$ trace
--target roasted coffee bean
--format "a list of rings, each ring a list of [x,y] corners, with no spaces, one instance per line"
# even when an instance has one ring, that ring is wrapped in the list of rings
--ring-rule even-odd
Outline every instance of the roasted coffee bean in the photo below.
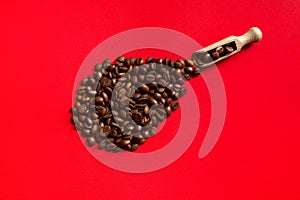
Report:
[[[94,70],[97,71],[101,71],[102,68],[102,64],[96,64]]]
[[[160,101],[158,100],[161,100],[162,96],[160,93],[156,92],[156,94],[155,92],[153,96],[156,100]]]
[[[146,84],[142,84],[139,88],[139,90],[141,93],[145,93],[149,92],[149,88]]]
[[[126,66],[130,66],[130,59],[126,58],[124,61],[124,63]]]
[[[224,51],[224,48],[221,46],[220,46],[216,48],[216,52],[220,53],[219,54],[219,55],[223,55]]]
[[[157,90],[159,93],[163,93],[165,91],[165,87],[158,87]]]
[[[194,64],[193,60],[189,59],[186,59],[185,61],[185,65],[188,67],[195,65]]]
[[[136,62],[138,66],[139,65],[140,65],[144,63],[144,59],[142,58],[138,58]]]
[[[192,67],[187,67],[183,70],[185,70],[185,72],[189,74],[192,73],[193,69]]]
[[[128,124],[125,128],[126,131],[131,131],[135,129],[133,128],[135,128],[133,124]]]
[[[136,58],[132,57],[130,59],[130,65],[134,65],[136,62]]]
[[[132,97],[135,99],[137,99],[141,97],[141,93],[134,93],[136,94]]]
[[[109,98],[107,94],[105,92],[101,92],[101,96],[103,97],[104,102],[108,102]]]
[[[157,61],[157,59],[155,58],[149,57],[146,62],[149,63],[156,63]]]
[[[89,95],[94,96],[98,93],[97,92],[93,90],[90,90],[88,93]]]
[[[132,144],[131,151],[133,151],[137,149],[138,148],[138,144]]]
[[[126,115],[127,115],[125,110],[121,110],[119,113],[119,114],[122,119],[126,119]]]
[[[155,81],[155,74],[149,74],[151,73],[147,74],[145,77],[145,79],[147,82],[151,82]]]
[[[107,141],[103,140],[99,143],[99,149],[104,149],[106,146],[106,142]]]
[[[174,68],[174,62],[171,58],[168,63],[168,67],[169,66],[173,68]]]
[[[137,83],[138,81],[137,75],[136,77],[135,75],[131,77],[131,82],[133,83]]]
[[[184,65],[183,65],[179,62],[178,61],[174,63],[174,67],[180,69],[184,67]]]
[[[103,61],[102,66],[106,68],[107,67],[111,65],[111,61],[108,59],[107,59]]]
[[[152,95],[156,92],[154,91],[156,90],[152,89],[150,91],[149,89],[149,94]]]
[[[95,126],[94,124],[91,130],[92,135],[93,134],[97,134],[99,130],[99,125],[95,124]]]
[[[150,132],[150,136],[154,136],[157,132],[157,128],[156,127],[152,127],[149,132]]]
[[[119,56],[117,59],[117,61],[122,63],[123,62],[125,61],[125,57],[123,56]]]
[[[75,125],[78,121],[78,119],[75,115],[74,117],[73,115],[70,119],[72,124]],[[76,119],[76,123],[74,119],[75,119],[75,117],[76,117],[77,121]]]
[[[145,75],[144,74],[140,74],[139,76],[138,74],[138,79],[142,82],[144,82],[145,78]]]
[[[168,65],[169,59],[168,58],[164,58],[162,62],[163,65]]]
[[[228,45],[228,46],[225,47],[225,48],[228,53],[232,53],[234,51],[233,47],[232,47]]]
[[[156,89],[158,86],[156,82],[152,82],[151,84],[150,82],[149,88],[152,89]]]
[[[122,72],[127,72],[129,68],[125,66],[122,66],[118,68],[117,76],[118,75],[120,77],[124,75]]]
[[[158,64],[162,64],[163,60],[162,58],[157,58],[157,62]]]
[[[172,111],[175,111],[179,106],[179,105],[178,101],[174,101],[171,106]]]
[[[151,136],[149,130],[145,130],[141,132],[143,133],[142,134],[143,138],[149,138]]]
[[[87,129],[84,128],[81,132],[82,136],[85,137],[90,137],[92,135],[91,130]],[[81,122],[81,124],[82,124],[82,123]]]
[[[145,141],[145,139],[143,138],[133,137],[132,139],[132,143],[140,145],[144,143]]]
[[[81,113],[85,113],[87,108],[86,109],[86,105],[80,105],[78,108],[78,112]]]
[[[195,68],[192,74],[194,74],[192,75],[196,77],[197,76],[201,73],[201,69],[196,68],[196,70]]]
[[[159,103],[152,97],[149,98],[149,103],[152,105],[157,105]]]
[[[88,82],[88,80],[89,79],[85,78],[81,81],[81,85],[84,86],[86,86]]]
[[[144,114],[147,115],[149,114],[149,107],[146,105],[144,108]]]
[[[90,147],[96,144],[96,142],[94,138],[92,137],[88,137],[87,140],[87,145]]]
[[[213,60],[215,60],[219,58],[220,56],[218,52],[215,52],[211,53],[211,56]]]
[[[111,80],[107,78],[103,78],[101,81],[102,86],[105,87],[110,87],[112,83],[112,81]]]

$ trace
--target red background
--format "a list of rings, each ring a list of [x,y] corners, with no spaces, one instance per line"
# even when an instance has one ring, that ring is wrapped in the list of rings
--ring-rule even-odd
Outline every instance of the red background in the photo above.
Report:
[[[14,0],[0,2],[0,22],[1,28],[0,47],[1,79],[0,199],[112,199],[117,198],[130,199],[300,199],[300,174],[299,141],[300,137],[299,118],[300,105],[299,82],[300,63],[299,58],[299,39],[299,0],[266,1],[202,1],[196,0],[176,1],[88,1],[20,1]],[[204,46],[230,35],[240,35],[253,25],[262,28],[264,36],[263,40],[224,62],[218,65],[223,78],[227,94],[227,116],[223,132],[213,151],[203,160],[198,159],[198,154],[209,120],[209,102],[206,89],[200,78],[191,82],[194,88],[203,89],[203,94],[198,94],[202,117],[198,135],[186,153],[170,166],[155,172],[143,174],[130,174],[116,171],[105,166],[92,157],[82,144],[76,132],[69,123],[72,89],[76,73],[85,56],[98,44],[114,34],[130,29],[145,26],[165,27],[179,31],[190,36]],[[159,140],[152,138],[153,144]]]

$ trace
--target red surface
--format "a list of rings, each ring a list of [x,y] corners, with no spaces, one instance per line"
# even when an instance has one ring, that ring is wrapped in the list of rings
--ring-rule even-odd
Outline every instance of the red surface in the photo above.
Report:
[[[300,133],[299,122],[300,103],[299,86],[299,44],[300,4],[299,0],[267,1],[201,1],[197,0],[177,1],[112,1],[54,1],[6,1],[0,3],[1,90],[0,191],[0,199],[112,199],[116,198],[135,199],[300,199],[300,169],[299,146]],[[202,118],[198,135],[188,151],[178,160],[162,170],[145,174],[129,174],[113,170],[103,165],[91,156],[82,144],[76,132],[69,123],[72,88],[76,73],[85,56],[99,43],[109,37],[124,30],[147,26],[154,26],[174,29],[190,36],[204,46],[230,35],[242,33],[252,26],[257,26],[262,29],[264,36],[263,40],[228,60],[218,65],[226,87],[228,108],[225,126],[219,141],[213,150],[206,158],[199,160],[197,155],[209,121],[209,100],[201,79],[191,81],[194,87],[202,87],[204,92],[199,97]]]

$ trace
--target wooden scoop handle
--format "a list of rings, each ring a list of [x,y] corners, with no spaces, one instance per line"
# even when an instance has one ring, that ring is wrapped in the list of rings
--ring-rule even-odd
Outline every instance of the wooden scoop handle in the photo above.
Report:
[[[253,42],[257,42],[261,40],[262,38],[262,34],[261,30],[257,27],[253,27],[251,28],[244,34],[238,37],[237,37],[238,39],[242,44],[243,47],[245,45]]]

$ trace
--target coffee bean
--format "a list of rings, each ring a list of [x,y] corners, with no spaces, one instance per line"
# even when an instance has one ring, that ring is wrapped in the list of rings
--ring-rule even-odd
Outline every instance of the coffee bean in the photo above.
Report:
[[[155,135],[157,132],[157,128],[156,127],[152,127],[150,130],[150,132],[151,136]]]
[[[204,52],[203,56],[202,59],[203,57],[203,62],[206,63],[210,62],[212,59],[209,53],[205,52]]]
[[[184,67],[184,65],[183,65],[179,62],[178,61],[174,63],[174,67],[178,69],[180,69]]]
[[[135,129],[133,128],[135,128],[133,124],[128,124],[125,128],[126,131],[131,131]]]
[[[97,124],[93,125],[92,130],[91,128],[91,133],[94,134],[98,133],[99,129],[99,125],[95,125]]]
[[[136,58],[132,57],[131,59],[130,57],[130,65],[134,65],[136,62]]]
[[[155,81],[155,74],[147,74],[145,78],[147,82],[151,82]]]
[[[152,97],[150,97],[149,102],[151,105],[157,105],[159,103]]]
[[[107,78],[103,78],[101,81],[102,86],[105,87],[110,87],[112,83],[112,81],[111,80]]]
[[[149,113],[149,107],[147,105],[144,107],[144,111],[145,115],[148,115]]]
[[[171,107],[173,112],[174,111],[179,107],[179,105],[178,101],[174,101],[176,102],[173,102]]]
[[[189,59],[186,59],[185,61],[185,65],[189,67],[194,65],[194,64],[193,60]]]
[[[140,65],[144,63],[144,59],[142,58],[138,58],[136,63],[138,64],[136,65]]]
[[[130,82],[134,84],[138,82],[138,77],[134,75],[135,76],[132,76],[130,81],[132,81]]]
[[[121,147],[126,147],[129,143],[130,145],[130,140],[125,139],[121,141],[120,144]]]
[[[164,58],[162,62],[163,65],[168,65],[169,59],[168,58]]]
[[[145,130],[141,132],[143,133],[142,134],[143,138],[149,138],[151,136],[149,130]]]
[[[165,87],[158,87],[157,90],[159,93],[163,93],[165,91]]]
[[[96,144],[96,142],[94,138],[92,137],[88,137],[87,140],[87,145],[90,147]]]
[[[144,140],[146,139],[142,138],[133,137],[132,142],[135,144],[141,145],[142,144],[146,141]]]
[[[193,72],[193,76],[195,76],[195,77],[199,75],[201,73],[201,69],[196,68]]]
[[[131,148],[131,151],[135,151],[138,147],[138,144],[133,144]]]
[[[145,75],[144,74],[140,74],[139,76],[138,74],[138,79],[142,82],[144,82],[145,78]]]
[[[108,102],[109,98],[107,94],[105,92],[101,92],[101,96],[103,97],[104,102]]]
[[[162,96],[160,93],[156,92],[156,94],[155,92],[153,96],[156,100],[160,101],[158,100],[161,100]]]
[[[94,70],[97,71],[101,71],[102,68],[102,64],[96,64]]]
[[[211,53],[211,56],[213,60],[215,60],[219,58],[220,57],[218,52],[215,52]]]
[[[191,67],[187,67],[184,69],[186,73],[190,74],[193,70],[193,68]]]
[[[80,113],[82,113],[86,112],[86,105],[80,105],[78,109],[79,114]]]
[[[141,93],[145,93],[149,92],[149,88],[146,84],[142,84],[139,88],[139,90]]]
[[[226,46],[225,48],[228,53],[232,53],[234,51],[233,47],[229,46]]]
[[[219,54],[219,55],[223,55],[224,51],[224,48],[221,46],[220,46],[216,48],[216,52],[220,53]]]
[[[117,59],[117,61],[122,63],[123,62],[125,61],[125,57],[123,56],[119,56]]]
[[[168,67],[169,66],[173,68],[174,66],[174,62],[171,58],[168,63]]]
[[[106,142],[107,141],[103,140],[99,143],[99,149],[104,149],[106,146]]]

